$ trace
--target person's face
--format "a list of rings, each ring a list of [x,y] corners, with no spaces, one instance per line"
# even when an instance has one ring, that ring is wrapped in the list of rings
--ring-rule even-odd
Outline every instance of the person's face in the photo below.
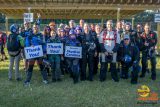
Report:
[[[83,19],[82,21],[81,19],[79,23],[82,28],[84,24],[84,23]]]
[[[101,31],[101,27],[100,26],[96,26],[96,30],[95,28],[97,34],[99,34]]]
[[[147,25],[145,25],[144,28],[145,33],[149,33],[150,29],[151,28]]]
[[[107,29],[112,29],[112,27],[113,23],[109,21],[108,23],[107,21],[107,27],[106,25]]]
[[[38,33],[38,26],[37,25],[33,25],[33,32],[34,34]]]
[[[60,30],[60,35],[63,37],[65,34],[65,32],[61,31]]]
[[[137,25],[137,31],[142,31],[142,26],[141,25]]]
[[[27,30],[29,27],[29,23],[25,23],[24,26],[25,29]]]
[[[126,29],[127,31],[130,30],[130,25],[126,25]]]
[[[56,35],[54,31],[51,31],[50,33],[53,38],[55,35]]]
[[[74,28],[74,22],[70,22],[69,24],[70,28]]]
[[[84,31],[87,32],[89,31],[89,27],[86,23],[84,26]]]
[[[92,23],[91,28],[93,30],[95,30],[95,27]]]
[[[127,46],[130,42],[130,40],[128,39],[124,39],[125,46],[126,44]]]
[[[122,25],[122,29],[126,29],[126,26],[124,22]]]
[[[121,29],[122,28],[122,24],[123,23],[119,22],[117,24],[117,29]]]
[[[55,26],[50,26],[51,31],[52,30],[55,30]]]

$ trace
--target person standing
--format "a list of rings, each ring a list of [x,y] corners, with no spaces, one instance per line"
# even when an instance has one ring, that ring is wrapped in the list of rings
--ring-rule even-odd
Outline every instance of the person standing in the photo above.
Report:
[[[8,36],[7,41],[7,47],[8,53],[10,57],[9,69],[8,76],[9,80],[12,80],[12,73],[14,64],[15,62],[15,77],[17,81],[21,81],[21,77],[19,72],[19,68],[20,56],[21,48],[24,47],[24,39],[18,34],[19,30],[18,26],[15,24],[11,25],[10,28],[11,34]]]

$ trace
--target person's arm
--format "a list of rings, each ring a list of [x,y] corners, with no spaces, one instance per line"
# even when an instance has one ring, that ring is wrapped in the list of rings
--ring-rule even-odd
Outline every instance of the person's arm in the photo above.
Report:
[[[115,53],[117,52],[120,45],[120,43],[121,39],[120,41],[120,36],[117,32],[116,42],[114,47],[112,51]]]
[[[22,36],[18,35],[18,39],[20,43],[21,47],[24,47],[24,38]]]
[[[149,47],[155,47],[157,43],[157,35],[154,31],[151,35],[153,36],[153,38],[149,44]]]

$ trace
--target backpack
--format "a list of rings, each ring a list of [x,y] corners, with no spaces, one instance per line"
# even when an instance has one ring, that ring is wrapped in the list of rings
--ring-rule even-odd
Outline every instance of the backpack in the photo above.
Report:
[[[0,44],[1,46],[4,42],[4,38],[3,33],[0,33]]]
[[[7,47],[8,51],[13,52],[20,51],[21,47],[20,42],[18,39],[18,36],[16,35],[10,34],[7,41],[9,41],[7,43]]]

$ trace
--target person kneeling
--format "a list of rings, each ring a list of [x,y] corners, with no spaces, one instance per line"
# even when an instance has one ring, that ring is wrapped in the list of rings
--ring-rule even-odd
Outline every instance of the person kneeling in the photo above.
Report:
[[[140,66],[138,65],[139,61],[139,52],[138,48],[134,45],[130,43],[130,40],[129,35],[125,35],[124,38],[124,39],[121,44],[119,50],[119,56],[118,56],[120,59],[120,63],[121,61],[122,67],[121,78],[126,79],[128,79],[128,72],[131,71],[131,84],[137,84],[138,77],[138,73],[140,69]]]

